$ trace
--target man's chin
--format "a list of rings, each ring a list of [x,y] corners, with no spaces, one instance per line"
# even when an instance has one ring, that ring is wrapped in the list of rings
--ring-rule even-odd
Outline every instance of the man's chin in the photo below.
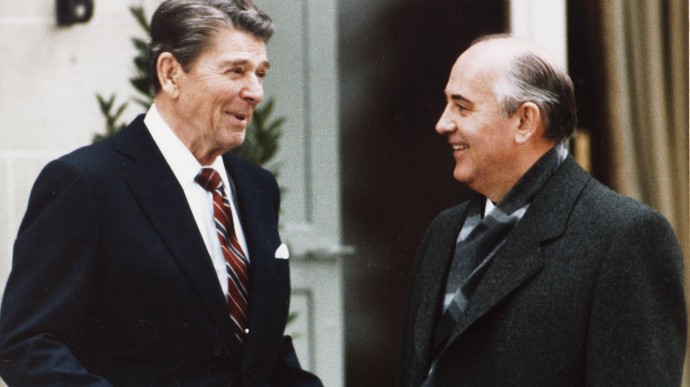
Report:
[[[227,137],[224,142],[224,148],[228,151],[239,147],[244,144],[245,138],[246,140],[245,131],[240,132],[242,133],[234,133],[228,136]]]
[[[456,167],[456,168],[453,173],[453,176],[455,180],[459,182],[464,184],[468,184],[471,180],[469,174],[464,170],[460,169]]]

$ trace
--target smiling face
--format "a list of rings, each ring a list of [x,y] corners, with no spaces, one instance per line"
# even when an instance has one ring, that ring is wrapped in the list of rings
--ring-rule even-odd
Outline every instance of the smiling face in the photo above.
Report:
[[[163,93],[172,101],[168,110],[169,124],[202,165],[208,165],[218,156],[242,144],[244,140],[246,128],[252,117],[254,107],[264,99],[263,79],[267,72],[269,65],[267,58],[265,42],[249,33],[229,28],[221,28],[212,35],[208,46],[186,71],[174,60],[171,82],[162,82]]]
[[[516,115],[506,118],[502,113],[494,91],[494,86],[505,68],[502,64],[501,52],[487,54],[488,46],[480,44],[469,49],[459,57],[452,70],[445,91],[447,102],[445,109],[436,126],[436,132],[446,136],[452,148],[456,163],[454,171],[455,179],[468,185],[471,189],[484,195],[495,202],[499,201],[518,179],[522,172],[516,170],[514,165],[517,149],[515,134],[520,121]]]

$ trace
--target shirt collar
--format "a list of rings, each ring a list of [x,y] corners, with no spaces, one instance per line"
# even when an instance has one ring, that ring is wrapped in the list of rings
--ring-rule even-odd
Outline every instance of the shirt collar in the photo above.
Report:
[[[492,211],[495,206],[495,205],[490,199],[486,198],[486,204],[485,202],[483,217],[485,217]]]
[[[195,184],[194,179],[199,172],[202,166],[187,147],[164,120],[153,103],[144,118],[144,122],[155,142],[178,180],[183,187],[189,184]],[[220,173],[222,179],[226,187],[229,187],[227,174],[223,162],[222,157],[217,157],[210,166]]]

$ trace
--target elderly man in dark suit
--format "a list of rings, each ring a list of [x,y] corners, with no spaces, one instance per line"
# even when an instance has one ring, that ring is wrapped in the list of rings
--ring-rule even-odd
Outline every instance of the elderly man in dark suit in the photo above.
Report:
[[[667,221],[650,208],[610,191],[583,171],[569,155],[565,143],[575,128],[575,105],[572,82],[566,72],[541,47],[532,42],[503,35],[482,38],[462,54],[453,67],[446,88],[447,105],[437,125],[437,132],[447,137],[455,159],[454,177],[476,191],[476,198],[439,214],[426,232],[419,251],[404,328],[398,374],[398,386],[495,386],[499,385],[552,386],[611,385],[678,386],[681,380],[687,330],[682,277],[682,258],[676,238]]]
[[[290,294],[288,252],[278,233],[279,190],[271,173],[224,152],[240,145],[255,107],[264,97],[262,81],[269,68],[265,44],[273,32],[273,21],[248,0],[168,0],[159,6],[151,22],[151,51],[157,91],[153,107],[113,138],[78,150],[48,164],[37,179],[15,245],[13,267],[5,292],[0,319],[0,374],[9,385],[92,386],[321,386],[319,379],[301,369],[289,337],[284,336]]]

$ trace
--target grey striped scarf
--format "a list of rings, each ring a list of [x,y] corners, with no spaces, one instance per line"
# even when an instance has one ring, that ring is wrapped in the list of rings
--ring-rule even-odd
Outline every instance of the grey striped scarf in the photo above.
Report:
[[[491,260],[503,244],[512,229],[527,211],[531,202],[547,181],[569,154],[565,145],[560,143],[539,159],[520,179],[501,202],[482,218],[485,198],[479,197],[470,202],[467,215],[457,241],[454,255],[446,286],[446,295],[444,301],[444,312],[437,327],[435,341],[435,350],[440,350],[447,340]]]

